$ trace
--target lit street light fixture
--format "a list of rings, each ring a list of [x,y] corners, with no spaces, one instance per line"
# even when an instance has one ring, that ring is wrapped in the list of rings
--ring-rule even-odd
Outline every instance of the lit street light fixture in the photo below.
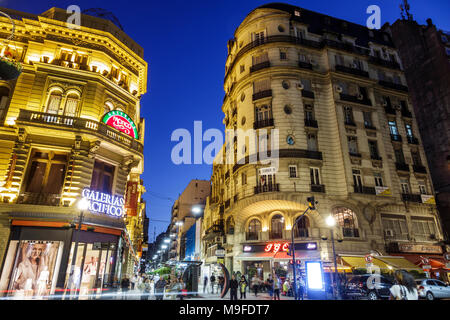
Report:
[[[79,200],[77,205],[78,207],[81,211],[79,218],[78,229],[75,234],[74,239],[75,237],[75,242],[73,255],[72,259],[71,270],[69,274],[70,284],[71,282],[71,288],[76,287],[76,285],[74,282],[74,272],[76,264],[77,253],[78,249],[78,234],[81,230],[84,211],[88,209],[90,204],[90,203],[87,199],[83,198]]]
[[[337,266],[336,254],[334,240],[334,230],[333,230],[336,224],[336,220],[331,215],[326,219],[326,223],[330,228],[331,239],[332,245],[334,264],[335,274],[334,273],[335,293],[335,299],[340,299],[340,295],[339,280]]]

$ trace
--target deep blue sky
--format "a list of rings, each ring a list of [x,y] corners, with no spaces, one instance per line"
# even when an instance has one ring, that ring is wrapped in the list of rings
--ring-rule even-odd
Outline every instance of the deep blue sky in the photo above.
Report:
[[[211,128],[223,129],[221,105],[224,94],[223,87],[224,67],[227,51],[227,40],[231,38],[235,30],[248,13],[259,5],[276,1],[246,0],[161,1],[100,1],[96,0],[82,1],[60,1],[0,0],[0,5],[27,12],[39,14],[54,6],[65,8],[73,4],[79,5],[82,10],[93,8],[103,8],[115,13],[127,33],[145,49],[145,58],[149,65],[148,93],[143,97],[141,115],[146,118],[145,155],[145,171],[143,177],[148,193],[144,196],[147,201],[147,214],[150,219],[169,221],[172,202],[166,198],[176,199],[191,179],[210,179],[211,166],[205,165],[175,166],[171,161],[171,149],[175,144],[170,141],[171,133],[178,128],[186,128],[193,133],[193,121],[202,120],[204,130]],[[381,7],[382,23],[393,22],[400,17],[399,5],[402,0],[346,0],[332,1],[326,0],[304,1],[293,0],[288,3],[339,18],[365,25],[367,17],[366,8],[373,3]],[[450,31],[450,0],[410,0],[411,11],[415,19],[424,24],[429,16],[439,28]],[[157,234],[165,230],[169,223],[151,222],[149,232],[151,242],[155,226]]]

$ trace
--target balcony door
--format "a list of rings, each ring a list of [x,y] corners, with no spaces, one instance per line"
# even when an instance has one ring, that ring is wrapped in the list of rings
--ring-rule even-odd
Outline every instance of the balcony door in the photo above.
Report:
[[[63,187],[67,164],[67,154],[60,153],[56,153],[52,151],[47,151],[33,150],[28,171],[24,192],[21,196],[19,202],[30,204],[43,205],[59,205],[60,195]]]
[[[362,192],[363,187],[362,178],[360,170],[353,170],[353,180],[356,193],[357,192]]]

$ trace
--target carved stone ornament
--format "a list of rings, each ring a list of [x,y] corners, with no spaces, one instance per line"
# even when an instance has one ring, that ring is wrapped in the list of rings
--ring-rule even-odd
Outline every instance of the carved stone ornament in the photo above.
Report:
[[[373,224],[373,221],[374,223],[376,217],[375,213],[375,209],[372,206],[368,205],[363,210],[363,215],[365,219],[370,223],[368,224]]]

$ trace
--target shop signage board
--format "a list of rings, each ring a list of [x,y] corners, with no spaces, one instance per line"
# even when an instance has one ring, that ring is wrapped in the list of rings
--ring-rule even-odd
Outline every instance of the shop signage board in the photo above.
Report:
[[[90,190],[89,188],[85,188],[82,192],[82,197],[89,201],[89,211],[93,213],[100,213],[116,217],[122,217],[124,213],[124,198],[120,196],[116,196],[104,193],[98,191]]]
[[[135,139],[139,139],[137,127],[131,118],[125,113],[121,111],[117,110],[113,110],[104,116],[102,122],[109,126],[110,126],[126,134]]]
[[[431,270],[432,269],[431,265],[424,265],[421,267],[425,270]]]
[[[422,203],[427,204],[437,205],[436,204],[436,202],[434,196],[430,195],[421,195],[422,201]]]
[[[391,189],[388,187],[377,187],[379,186],[375,187],[377,197],[378,196],[392,196]]]
[[[216,249],[215,254],[217,257],[224,257],[225,255],[225,250],[223,249]]]
[[[290,244],[289,242],[271,242],[266,244],[244,245],[243,248],[243,252],[253,252],[251,253],[262,252],[271,253],[286,252],[289,250]],[[295,251],[308,250],[317,250],[317,242],[309,242],[307,243],[295,243]]]
[[[130,181],[127,184],[125,202],[125,207],[127,216],[137,216],[138,198],[139,193],[138,190],[139,183]]]
[[[399,250],[400,252],[409,253],[421,253],[438,254],[442,254],[442,248],[441,246],[431,245],[409,244],[402,244],[398,243]]]
[[[263,168],[259,169],[259,175],[269,175],[276,174],[278,170],[276,169],[278,168],[273,167],[269,167],[267,168]]]

